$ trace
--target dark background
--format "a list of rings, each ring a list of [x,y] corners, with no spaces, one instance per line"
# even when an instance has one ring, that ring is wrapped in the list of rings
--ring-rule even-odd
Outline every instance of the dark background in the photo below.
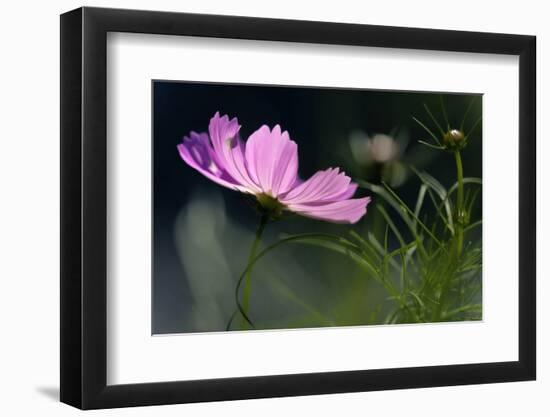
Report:
[[[452,127],[458,127],[473,96],[469,95],[316,88],[213,84],[161,81],[153,81],[153,186],[154,200],[153,275],[152,279],[153,293],[152,330],[153,334],[223,330],[221,318],[208,320],[208,312],[219,309],[221,317],[230,315],[233,308],[233,276],[214,301],[204,292],[216,285],[216,277],[210,277],[210,288],[200,276],[192,276],[184,266],[185,253],[203,254],[193,258],[196,262],[209,263],[209,250],[201,250],[200,234],[210,226],[209,219],[193,219],[193,213],[186,209],[194,199],[206,202],[204,208],[222,206],[228,220],[238,233],[233,236],[226,230],[219,235],[220,245],[228,250],[228,262],[236,264],[227,273],[233,275],[243,268],[258,220],[255,211],[245,202],[242,194],[220,187],[186,165],[180,157],[176,146],[189,131],[207,131],[209,121],[216,111],[239,119],[243,140],[264,123],[271,127],[278,123],[298,143],[300,176],[305,179],[318,170],[339,166],[352,176],[357,175],[349,143],[350,134],[358,130],[369,133],[388,133],[396,127],[407,134],[409,141],[401,159],[427,171],[448,187],[457,179],[452,155],[417,144],[418,139],[429,140],[427,133],[411,119],[414,115],[436,131],[423,107],[426,102],[439,121],[443,122],[440,101],[442,96]],[[350,226],[329,224],[297,217],[277,225],[264,239],[273,241],[280,232],[292,233],[322,228],[345,235]],[[478,128],[463,155],[465,176],[481,176],[481,129]],[[334,283],[340,277],[328,277],[320,285],[310,282],[295,290],[314,295],[314,304],[326,305],[339,289]],[[299,263],[318,264],[319,251],[296,247],[287,255],[300,259]],[[411,177],[397,190],[406,202],[414,202],[419,185],[418,178]],[[178,218],[183,210],[187,225],[199,228],[178,236]],[[481,99],[478,99],[470,115],[468,127],[481,113]],[[318,265],[304,265],[305,270],[316,276],[320,274]],[[372,217],[368,213],[358,227],[368,230]],[[333,264],[337,261],[323,252],[323,259]],[[216,219],[212,219],[213,231],[219,230]],[[268,303],[270,312],[278,307]],[[185,243],[178,246],[178,238]],[[264,298],[271,298],[264,290]],[[199,227],[205,221],[206,229]],[[263,290],[258,288],[257,298]]]

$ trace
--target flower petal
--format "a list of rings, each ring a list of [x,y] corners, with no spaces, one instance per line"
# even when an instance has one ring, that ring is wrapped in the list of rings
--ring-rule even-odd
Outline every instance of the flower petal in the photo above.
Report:
[[[294,185],[297,179],[298,171],[298,153],[296,143],[290,139],[288,132],[282,132],[280,126],[276,125],[271,131],[268,126],[264,125],[252,134],[247,141],[245,155],[249,174],[251,179],[260,187],[262,192],[277,198],[280,194],[288,192]]]
[[[210,121],[209,128],[210,138],[217,158],[231,177],[232,177],[242,186],[247,188],[249,192],[253,193],[261,191],[256,184],[250,177],[246,165],[244,153],[245,147],[238,133],[240,129],[237,118],[230,119],[227,115],[221,116],[218,111]]]
[[[224,168],[217,159],[214,150],[210,144],[208,134],[202,133],[191,132],[189,136],[184,137],[183,142],[177,145],[181,157],[187,164],[211,180],[225,187],[236,190],[246,192],[246,189],[227,173]]]
[[[331,202],[349,198],[353,195],[358,185],[351,183],[351,179],[338,169],[329,168],[323,171],[319,171],[307,180],[294,188],[285,195],[280,198],[283,203],[303,204],[314,203]]]
[[[367,206],[371,200],[369,196],[364,198],[354,199],[350,199],[316,205],[314,204],[291,204],[287,205],[288,209],[307,217],[337,223],[346,223],[353,224],[360,220],[367,212]]]

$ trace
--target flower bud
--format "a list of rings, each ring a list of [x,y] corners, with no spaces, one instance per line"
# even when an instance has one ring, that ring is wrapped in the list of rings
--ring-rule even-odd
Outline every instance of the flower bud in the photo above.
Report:
[[[457,129],[453,129],[448,131],[444,134],[443,139],[443,144],[448,148],[454,149],[462,147],[465,137],[464,132]]]

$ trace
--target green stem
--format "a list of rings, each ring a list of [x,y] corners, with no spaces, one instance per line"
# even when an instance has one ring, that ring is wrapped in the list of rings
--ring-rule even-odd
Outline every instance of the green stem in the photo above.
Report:
[[[462,161],[459,149],[454,151],[457,170],[457,228],[457,253],[459,257],[462,252],[463,247],[464,221],[464,183]]]
[[[260,243],[263,232],[268,221],[268,215],[262,215],[256,234],[255,239],[251,247],[246,269],[246,274],[244,279],[244,283],[242,303],[242,308],[245,316],[248,316],[249,305],[250,301],[251,279],[252,264],[256,256],[256,253]],[[243,325],[246,325],[245,319],[243,317]]]
[[[457,170],[457,186],[456,209],[456,224],[455,228],[456,236],[456,257],[453,257],[452,261],[448,270],[443,273],[444,278],[441,285],[441,294],[439,298],[439,303],[437,307],[434,311],[433,317],[434,321],[441,321],[442,313],[444,309],[444,305],[449,295],[448,292],[451,280],[456,273],[459,266],[459,260],[463,250],[464,230],[464,182],[462,161],[459,149],[454,151]]]
[[[442,314],[445,302],[449,294],[447,294],[452,277],[457,271],[459,264],[459,260],[461,256],[463,248],[464,232],[464,184],[463,169],[461,157],[459,149],[454,151],[457,170],[457,185],[456,208],[456,223],[455,227],[456,245],[456,257],[453,256],[451,264],[455,269],[446,271],[443,275],[444,277],[441,284],[441,293],[439,299],[439,303],[434,311],[433,316],[433,321],[441,321]]]

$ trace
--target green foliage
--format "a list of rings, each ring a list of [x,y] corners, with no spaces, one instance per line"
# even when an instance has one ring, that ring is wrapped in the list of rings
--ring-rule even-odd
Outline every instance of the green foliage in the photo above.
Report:
[[[372,233],[362,236],[352,231],[349,238],[329,235],[309,234],[290,236],[277,243],[297,243],[317,246],[343,254],[362,268],[366,279],[373,279],[382,286],[395,305],[387,317],[376,319],[380,323],[412,323],[469,320],[480,319],[482,311],[480,301],[482,260],[481,241],[476,235],[476,230],[481,224],[481,219],[457,225],[456,183],[447,190],[434,178],[424,172],[416,172],[421,182],[415,207],[411,209],[387,184],[377,185],[361,181],[360,186],[368,189],[381,198],[375,207],[386,224],[382,241]],[[408,234],[403,236],[386,208],[392,210],[399,220],[408,226]],[[466,218],[471,219],[473,206],[478,193],[472,192],[466,202]],[[461,227],[467,242],[462,250],[458,250],[459,240],[458,227]],[[465,178],[463,183],[479,188],[482,181],[478,178]],[[273,245],[262,252],[261,256],[272,249]],[[425,220],[420,220],[425,210]],[[427,207],[427,199],[433,207]]]
[[[481,306],[478,302],[481,288],[481,240],[467,239],[474,234],[475,228],[481,225],[481,220],[470,223],[473,205],[478,194],[473,193],[466,203],[466,223],[457,224],[457,212],[455,195],[456,185],[446,190],[437,180],[426,173],[416,172],[421,181],[415,210],[410,209],[386,184],[382,187],[364,182],[360,184],[382,198],[408,226],[409,236],[404,237],[399,234],[389,215],[383,215],[391,231],[399,244],[384,256],[396,260],[391,264],[384,259],[376,269],[380,272],[375,278],[391,290],[390,295],[396,298],[397,305],[389,321],[402,323],[463,320],[481,318]],[[459,240],[459,227],[466,235],[468,244],[462,249],[458,249],[462,244]],[[479,185],[482,180],[475,178],[468,178],[467,184]],[[371,245],[372,239],[366,240],[356,236],[363,246]],[[433,206],[430,211],[426,205],[426,193]],[[428,213],[425,221],[420,220],[424,208]],[[378,203],[378,208],[384,207],[384,203]]]

